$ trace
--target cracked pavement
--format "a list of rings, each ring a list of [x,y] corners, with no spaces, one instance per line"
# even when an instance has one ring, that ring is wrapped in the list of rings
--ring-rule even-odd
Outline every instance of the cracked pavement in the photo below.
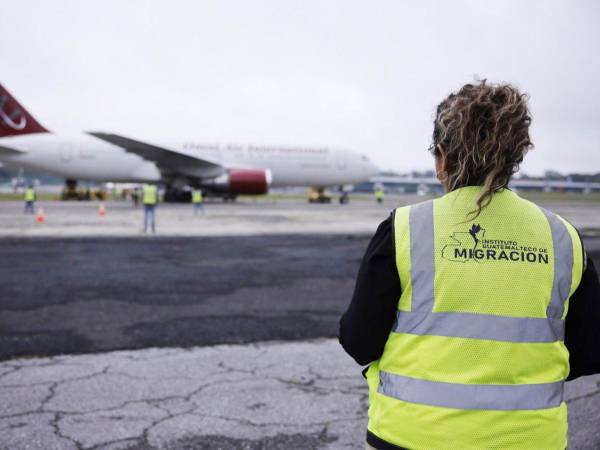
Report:
[[[82,449],[277,448],[357,448],[364,438],[366,421],[367,391],[359,368],[343,352],[335,340],[319,340],[303,343],[275,343],[183,349],[151,349],[100,354],[6,361],[0,365],[0,449]]]
[[[363,449],[366,425],[367,389],[359,367],[345,354],[333,338],[304,342],[231,345],[186,349],[154,349],[7,361],[0,364],[0,449],[5,450],[162,449],[174,450],[193,449]],[[569,406],[570,449],[596,449],[600,447],[600,375],[566,383],[566,399]]]

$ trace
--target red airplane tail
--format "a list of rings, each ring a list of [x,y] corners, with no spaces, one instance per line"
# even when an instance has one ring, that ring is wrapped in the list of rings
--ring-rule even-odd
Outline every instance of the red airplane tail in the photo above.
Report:
[[[2,137],[26,134],[48,132],[48,130],[38,123],[0,83],[0,138]]]

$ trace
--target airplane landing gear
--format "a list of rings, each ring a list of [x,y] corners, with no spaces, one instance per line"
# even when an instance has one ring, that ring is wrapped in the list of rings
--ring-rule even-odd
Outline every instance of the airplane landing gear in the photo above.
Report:
[[[340,196],[339,199],[339,203],[342,204],[348,204],[350,200],[350,192],[352,192],[354,188],[353,185],[343,185],[339,187]]]
[[[222,198],[224,203],[231,202],[233,202],[232,203],[236,201],[237,195],[233,194],[224,194]]]
[[[191,197],[192,193],[191,190],[186,190],[177,188],[171,185],[167,185],[164,192],[163,199],[165,203],[190,203],[192,199]],[[218,196],[222,198],[224,202],[236,202],[237,194],[227,193],[222,194],[220,193],[216,194],[210,191],[209,189],[203,188],[205,198]]]
[[[85,190],[78,189],[77,184],[77,180],[69,179],[65,179],[65,185],[61,193],[61,200],[91,200],[91,192],[89,188]]]
[[[175,188],[171,186],[167,186],[163,196],[163,200],[167,203],[187,203],[191,202],[191,191],[187,191]]]

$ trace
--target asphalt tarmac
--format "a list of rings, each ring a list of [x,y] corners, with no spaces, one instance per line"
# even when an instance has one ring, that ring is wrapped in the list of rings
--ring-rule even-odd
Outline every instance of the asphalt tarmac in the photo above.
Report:
[[[334,235],[263,235],[238,237],[199,237],[87,238],[52,239],[32,238],[7,238],[0,240],[0,277],[2,284],[0,299],[0,360],[22,356],[45,356],[155,347],[183,347],[246,343],[273,340],[299,340],[337,336],[338,319],[350,300],[358,267],[369,240],[368,236]],[[600,266],[600,238],[585,240],[590,257]]]
[[[274,340],[296,340],[336,336],[338,319],[350,298],[360,259],[368,243],[368,237],[291,235],[197,238],[158,237],[134,238],[82,238],[62,239],[10,238],[0,240],[0,277],[2,281],[0,300],[0,358],[6,359],[22,356],[35,356],[172,346],[186,347]]]

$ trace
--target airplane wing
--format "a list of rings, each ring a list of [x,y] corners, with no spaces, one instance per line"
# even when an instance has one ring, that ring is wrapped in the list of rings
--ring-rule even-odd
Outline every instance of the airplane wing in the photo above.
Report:
[[[211,178],[222,174],[225,170],[222,165],[163,147],[125,137],[120,135],[100,132],[88,132],[88,134],[122,148],[128,152],[136,154],[149,161],[155,163],[159,170],[166,175],[175,175],[180,174],[194,177],[205,178]]]
[[[5,145],[0,145],[0,155],[4,154],[7,155],[16,155],[26,153],[25,151],[17,148],[4,146]]]

